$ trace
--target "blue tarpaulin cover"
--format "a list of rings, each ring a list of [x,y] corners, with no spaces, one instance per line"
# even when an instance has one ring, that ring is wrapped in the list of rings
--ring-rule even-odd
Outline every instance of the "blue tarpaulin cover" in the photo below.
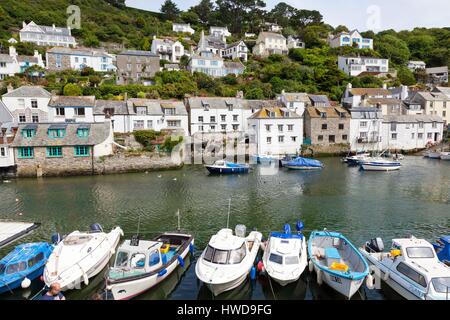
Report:
[[[297,158],[289,162],[288,163],[289,166],[297,166],[316,167],[323,167],[323,165],[320,161],[312,159],[300,157]]]

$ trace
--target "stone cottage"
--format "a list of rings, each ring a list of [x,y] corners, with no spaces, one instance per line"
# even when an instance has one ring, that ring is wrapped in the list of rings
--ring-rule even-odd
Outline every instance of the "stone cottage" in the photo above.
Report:
[[[19,124],[18,131],[12,144],[14,151],[14,156],[17,167],[17,175],[33,177],[40,176],[74,175],[93,174],[95,170],[95,162],[101,157],[113,154],[113,146],[114,139],[110,120],[103,123],[41,123]]]
[[[307,141],[310,141],[310,144],[315,145],[327,146],[335,144],[345,144],[349,143],[350,121],[350,115],[348,111],[341,107],[316,107],[310,106],[306,108],[305,117],[305,136]]]

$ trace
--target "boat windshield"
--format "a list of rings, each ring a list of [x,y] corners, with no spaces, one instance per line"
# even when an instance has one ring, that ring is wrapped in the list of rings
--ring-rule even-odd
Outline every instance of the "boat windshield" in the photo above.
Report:
[[[280,255],[272,253],[269,257],[269,261],[270,261],[274,263],[279,264],[281,265],[283,262],[283,257]]]
[[[78,245],[83,244],[91,240],[93,236],[89,235],[72,235],[74,236],[69,236],[64,239],[63,242],[66,245]]]
[[[445,277],[447,278],[441,277],[439,278],[433,278],[432,281],[433,286],[436,292],[442,293],[446,293],[450,294],[450,277]]]
[[[244,242],[240,248],[232,250],[224,250],[216,249],[210,246],[207,247],[204,257],[204,260],[216,264],[238,264],[242,262],[246,255],[246,248]]]
[[[409,258],[433,258],[435,257],[434,252],[431,248],[427,247],[408,247],[410,248],[406,248],[407,254]]]
[[[299,264],[299,257],[295,256],[289,256],[285,257],[285,264],[288,265],[294,265]]]
[[[128,252],[124,251],[119,251],[116,258],[115,267],[120,268],[127,267],[128,263],[128,256],[129,256]]]

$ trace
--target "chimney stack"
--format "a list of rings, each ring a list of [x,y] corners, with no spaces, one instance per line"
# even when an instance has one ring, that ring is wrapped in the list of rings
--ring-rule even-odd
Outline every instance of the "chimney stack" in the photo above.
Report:
[[[7,139],[6,134],[7,128],[1,128],[3,144],[7,144]]]

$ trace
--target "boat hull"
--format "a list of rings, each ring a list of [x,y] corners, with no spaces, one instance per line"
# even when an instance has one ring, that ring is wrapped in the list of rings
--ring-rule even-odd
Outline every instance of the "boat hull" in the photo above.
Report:
[[[26,275],[25,275],[19,279],[0,287],[0,294],[8,292],[12,292],[11,291],[21,287],[21,284],[24,279],[27,278],[32,281],[36,279],[42,275],[45,265],[42,265],[40,268]]]
[[[65,276],[63,277],[60,271],[54,276],[50,276],[50,272],[44,269],[44,283],[48,286],[56,282],[60,284],[62,291],[77,289],[81,289],[81,283],[89,284],[89,279],[99,274],[106,266],[115,252],[115,249],[119,243],[120,237],[123,233],[121,229],[117,228],[109,233],[107,236],[107,240],[109,245],[105,244],[105,246],[102,250],[101,257],[95,261],[88,261],[83,263],[75,264],[64,270]],[[80,259],[83,260],[82,256]]]
[[[205,284],[208,288],[214,295],[215,296],[217,296],[225,292],[230,291],[240,286],[247,278],[249,274],[250,270],[247,270],[249,271],[239,277],[228,282],[219,284],[209,284],[207,283]]]
[[[446,161],[450,160],[450,153],[441,153],[440,159],[443,160],[448,160]]]
[[[363,283],[364,279],[354,280],[336,276],[319,268],[315,264],[314,269],[317,275],[321,272],[321,277],[323,282],[342,295],[350,299],[359,289]]]
[[[165,268],[167,271],[164,275],[160,276],[158,274],[154,274],[135,280],[117,283],[108,284],[107,291],[111,292],[114,300],[129,300],[149,290],[155,286],[162,282],[173,273],[180,264],[177,258],[172,263]],[[190,247],[194,242],[193,238],[190,243],[180,255],[184,260],[188,255],[190,251]]]
[[[212,174],[244,174],[249,172],[249,168],[248,167],[236,168],[221,167],[211,166],[206,166],[207,170]]]
[[[401,166],[400,164],[389,164],[369,163],[363,163],[362,162],[361,167],[364,171],[393,171],[400,170]]]

